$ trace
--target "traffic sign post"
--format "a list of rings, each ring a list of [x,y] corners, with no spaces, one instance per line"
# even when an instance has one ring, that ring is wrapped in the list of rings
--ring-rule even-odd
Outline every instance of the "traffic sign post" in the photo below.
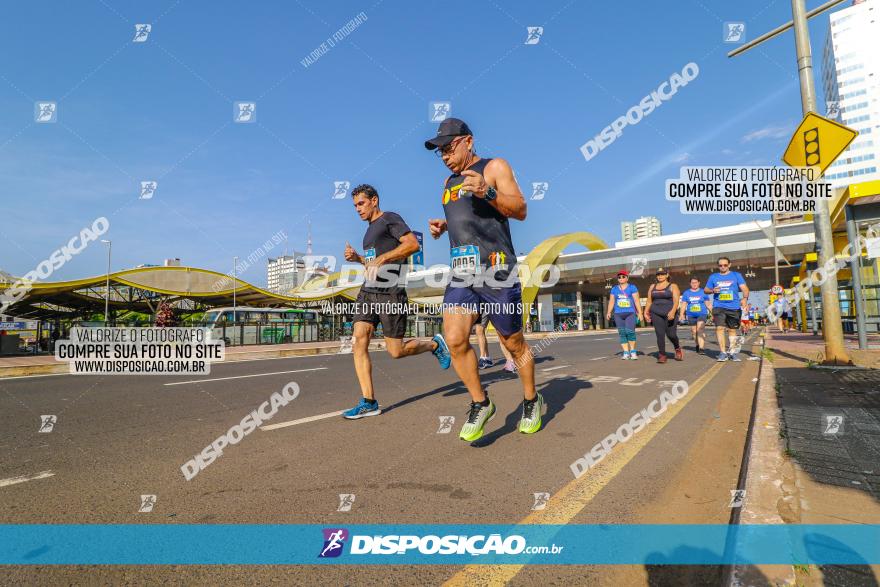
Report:
[[[823,169],[830,165],[834,158],[822,154],[823,128],[833,135],[828,145],[829,153],[834,153],[834,146],[839,146],[841,135],[835,135],[842,129],[833,130],[821,122],[830,123],[834,122],[815,114],[816,102],[812,66],[812,57],[807,18],[841,3],[837,0],[829,2],[808,14],[805,7],[805,0],[791,0],[793,29],[795,34],[796,53],[802,101],[802,111],[805,117],[799,137],[795,134],[789,147],[794,149],[791,155],[813,163],[804,166],[821,166],[826,163]],[[822,306],[822,330],[825,343],[825,364],[853,364],[845,348],[838,294],[838,281],[835,273],[828,272],[827,279],[821,284]],[[824,266],[826,262],[834,257],[832,231],[828,201],[821,197],[815,204],[814,225],[819,266]],[[732,57],[787,29],[788,25],[770,32],[727,56]],[[816,126],[802,129],[805,123],[813,119],[810,115],[822,120],[816,122]],[[837,124],[843,129],[852,130]],[[833,136],[839,136],[835,142]]]
[[[795,131],[782,157],[784,162],[793,167],[809,167],[815,169],[817,179],[840,156],[858,135],[858,132],[837,122],[819,115],[814,112],[808,112],[801,123]]]

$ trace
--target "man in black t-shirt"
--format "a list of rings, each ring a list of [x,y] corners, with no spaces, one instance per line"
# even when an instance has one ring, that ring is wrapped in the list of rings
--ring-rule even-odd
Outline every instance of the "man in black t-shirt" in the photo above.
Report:
[[[436,356],[442,368],[447,370],[451,361],[447,346],[442,336],[438,334],[430,341],[411,340],[402,342],[406,332],[408,299],[400,274],[402,261],[419,250],[418,240],[401,217],[393,212],[384,212],[379,209],[379,195],[373,186],[362,184],[352,190],[353,203],[361,219],[369,223],[363,242],[363,256],[346,242],[345,261],[362,263],[365,267],[365,279],[355,303],[353,354],[355,367],[363,397],[355,407],[342,414],[347,419],[357,419],[381,414],[381,409],[374,395],[372,380],[372,368],[368,347],[376,326],[381,322],[387,351],[394,359],[429,352]]]

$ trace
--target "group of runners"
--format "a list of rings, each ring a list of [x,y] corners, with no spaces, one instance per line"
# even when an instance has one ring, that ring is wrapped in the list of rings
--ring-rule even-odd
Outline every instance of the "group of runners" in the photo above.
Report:
[[[484,330],[492,322],[506,358],[506,370],[518,373],[524,396],[518,430],[528,435],[541,430],[545,399],[535,389],[534,358],[523,336],[522,299],[509,223],[510,219],[525,220],[528,207],[509,163],[501,158],[482,158],[475,152],[473,132],[461,119],[448,118],[441,123],[436,135],[424,143],[426,149],[434,151],[450,171],[440,195],[445,217],[427,221],[433,239],[449,234],[451,276],[443,298],[443,332],[428,340],[404,340],[407,324],[407,296],[401,276],[401,263],[420,249],[418,240],[400,214],[380,209],[380,195],[372,185],[360,184],[351,191],[354,206],[361,219],[369,223],[362,241],[363,253],[346,243],[345,260],[363,264],[365,279],[355,303],[352,352],[362,397],[358,404],[342,415],[351,420],[379,415],[382,411],[373,387],[369,344],[378,325],[382,325],[387,351],[394,359],[432,352],[443,370],[452,366],[470,394],[470,407],[458,437],[471,443],[483,436],[486,423],[495,415],[496,407],[481,383],[479,370],[491,364]],[[705,349],[704,325],[710,311],[713,316],[721,352],[718,361],[738,361],[736,343],[743,310],[747,310],[749,291],[741,274],[730,270],[730,261],[723,256],[703,289],[698,278],[692,278],[689,289],[682,292],[670,281],[666,268],[658,269],[643,312],[637,288],[629,282],[629,272],[621,270],[609,299],[607,320],[613,313],[625,359],[637,360],[635,329],[637,319],[652,323],[658,336],[658,362],[666,362],[665,342],[668,337],[674,347],[676,361],[684,358],[676,331],[678,320],[687,317],[693,328],[697,354]],[[471,331],[475,326],[480,349],[479,358],[470,344]]]
[[[681,362],[684,358],[684,352],[677,334],[678,323],[688,319],[695,343],[694,349],[697,354],[705,354],[705,326],[708,316],[712,315],[720,351],[716,361],[741,361],[738,355],[741,346],[740,331],[746,334],[751,326],[753,309],[748,302],[750,291],[742,275],[731,269],[730,258],[720,257],[717,262],[718,270],[710,275],[704,287],[701,287],[701,280],[695,276],[690,279],[690,288],[683,291],[669,279],[668,269],[661,267],[655,271],[655,281],[648,289],[646,302],[643,310],[637,287],[630,282],[629,272],[624,268],[617,273],[618,284],[612,287],[609,297],[606,321],[610,321],[613,314],[618,332],[624,360],[638,360],[636,333],[637,322],[652,324],[656,334],[658,350],[657,363],[667,363],[666,339],[673,343],[674,359]]]

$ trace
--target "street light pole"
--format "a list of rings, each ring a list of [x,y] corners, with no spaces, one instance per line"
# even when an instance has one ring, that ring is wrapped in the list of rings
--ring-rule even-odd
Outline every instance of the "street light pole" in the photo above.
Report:
[[[822,321],[822,330],[825,343],[825,363],[852,363],[844,345],[838,293],[838,281],[835,273],[827,271],[827,277],[820,287],[823,314]],[[814,86],[811,49],[805,4],[805,0],[791,0],[798,70],[799,74],[803,114],[816,111],[816,100]],[[835,257],[828,201],[820,197],[816,202],[814,217],[814,224],[818,253],[818,267],[824,267],[827,262]]]
[[[101,242],[108,245],[108,259],[107,263],[106,286],[104,323],[106,327],[109,320],[109,308],[110,286],[111,259],[112,249],[112,241],[107,239],[102,239]]]

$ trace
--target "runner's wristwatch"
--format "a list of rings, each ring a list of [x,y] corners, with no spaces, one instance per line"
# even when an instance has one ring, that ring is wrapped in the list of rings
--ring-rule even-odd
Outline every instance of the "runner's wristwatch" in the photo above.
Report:
[[[490,202],[496,199],[497,197],[497,192],[495,188],[491,186],[488,186],[487,191],[484,197],[485,200]]]

